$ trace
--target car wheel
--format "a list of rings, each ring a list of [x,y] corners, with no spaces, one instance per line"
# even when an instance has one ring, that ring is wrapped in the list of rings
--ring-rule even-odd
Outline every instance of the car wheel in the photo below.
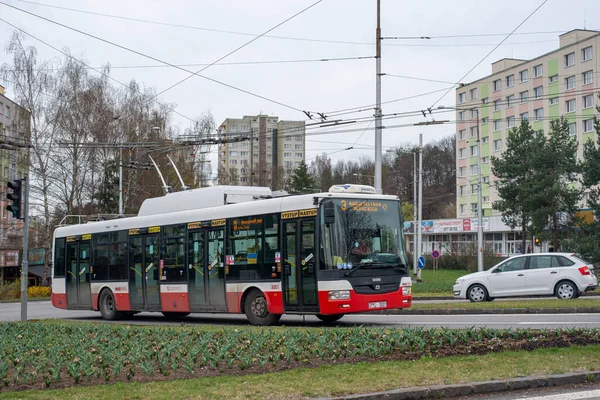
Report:
[[[162,312],[163,316],[164,316],[169,319],[174,319],[183,318],[189,315],[191,313],[187,312]]]
[[[316,317],[325,323],[332,323],[337,321],[341,319],[344,315],[345,314],[337,314],[329,315],[317,314]]]
[[[488,297],[488,293],[485,287],[479,284],[475,284],[468,289],[468,297],[471,302],[481,302],[486,301]]]
[[[568,281],[563,281],[558,283],[555,289],[555,294],[557,298],[565,300],[577,298],[579,294],[578,290],[572,282]]]
[[[116,309],[116,305],[113,294],[110,290],[105,290],[100,294],[99,303],[99,307],[102,317],[107,320],[117,320],[123,318],[123,312],[121,312]]]
[[[264,325],[269,326],[277,323],[282,316],[279,314],[273,314],[268,311],[268,305],[264,294],[260,291],[255,289],[251,291],[245,299],[244,308],[248,320],[252,325],[259,326]]]

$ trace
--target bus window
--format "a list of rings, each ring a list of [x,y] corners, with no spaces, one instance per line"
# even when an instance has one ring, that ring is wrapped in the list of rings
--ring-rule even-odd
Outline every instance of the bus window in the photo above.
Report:
[[[55,244],[54,267],[54,277],[65,277],[65,238],[61,238],[56,240]]]
[[[110,233],[93,234],[93,256],[91,268],[92,270],[92,280],[96,281],[101,280],[109,280],[110,251]]]
[[[161,281],[174,282],[183,282],[187,281],[187,270],[185,267],[185,225],[177,225],[162,228],[161,251],[160,255],[163,262],[162,269]]]

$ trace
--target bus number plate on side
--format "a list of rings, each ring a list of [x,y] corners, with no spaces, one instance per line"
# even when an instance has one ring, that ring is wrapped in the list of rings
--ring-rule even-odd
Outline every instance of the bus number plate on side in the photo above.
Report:
[[[381,301],[379,302],[369,302],[368,306],[370,310],[371,309],[379,308],[383,308],[387,307],[387,301]]]

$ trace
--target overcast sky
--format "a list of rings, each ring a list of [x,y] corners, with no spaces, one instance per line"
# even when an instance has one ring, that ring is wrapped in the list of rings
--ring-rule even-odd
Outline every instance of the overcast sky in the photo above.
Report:
[[[507,34],[520,24],[543,0],[474,1],[468,0],[422,0],[418,1],[382,0],[382,36],[431,36],[430,40],[383,40],[382,73],[452,82],[456,82],[506,36],[440,38],[435,36]],[[202,73],[209,77],[302,110],[325,112],[371,105],[375,103],[375,59],[343,61],[213,66]],[[375,52],[376,0],[324,0],[273,31],[269,35],[356,43],[335,43],[262,37],[227,58],[223,62],[244,62],[373,56]],[[263,33],[316,1],[308,0],[36,0],[40,3],[126,17],[204,28],[256,34]],[[250,40],[251,36],[129,21],[41,6],[18,0],[0,0],[18,7],[174,64],[211,63]],[[68,47],[72,53],[97,66],[109,62],[114,68],[111,75],[124,83],[133,78],[160,92],[190,74],[173,68],[115,68],[125,66],[145,66],[159,63],[39,19],[0,4],[0,17],[60,48]],[[558,48],[558,33],[520,34],[534,32],[565,31],[577,28],[600,29],[600,2],[596,0],[576,0],[569,3],[550,0],[463,81],[472,81],[491,73],[491,62],[505,57],[530,58]],[[210,110],[218,125],[227,117],[239,118],[243,115],[264,113],[288,120],[305,120],[306,116],[301,112],[254,97],[198,77],[194,77],[161,95],[161,100],[177,104],[177,111],[192,118]],[[317,129],[307,130],[307,159],[326,151],[334,159],[373,156],[374,124],[361,136],[367,122],[347,125],[345,129],[359,131],[313,136]],[[383,114],[398,113],[428,108],[453,85],[385,76],[382,81],[382,101],[389,101],[435,91],[441,92],[383,105]],[[454,124],[427,127],[406,127],[383,130],[384,148],[418,141],[418,134],[423,132],[425,143],[454,133]],[[37,47],[41,59],[61,55],[31,38],[29,42]],[[422,116],[385,121],[384,125],[410,124],[425,121]],[[13,29],[0,21],[0,43],[7,44]],[[452,90],[436,104],[453,106],[456,91]],[[344,119],[368,117],[372,111],[340,116]],[[184,129],[190,123],[175,114],[174,120]],[[360,137],[354,151],[338,151],[352,145]],[[436,119],[453,119],[453,114],[442,115]],[[1,53],[0,63],[8,61],[7,54]],[[0,81],[7,89],[11,98],[10,84]],[[202,67],[185,67],[196,71]]]

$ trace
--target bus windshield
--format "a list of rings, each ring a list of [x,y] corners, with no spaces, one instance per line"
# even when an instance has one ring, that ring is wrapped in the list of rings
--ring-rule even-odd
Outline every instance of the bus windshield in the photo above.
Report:
[[[335,223],[326,225],[321,212],[322,246],[323,263],[321,269],[345,269],[350,270],[358,267],[381,268],[395,267],[407,271],[408,262],[403,233],[403,224],[399,201],[371,199],[332,199],[335,206]]]

